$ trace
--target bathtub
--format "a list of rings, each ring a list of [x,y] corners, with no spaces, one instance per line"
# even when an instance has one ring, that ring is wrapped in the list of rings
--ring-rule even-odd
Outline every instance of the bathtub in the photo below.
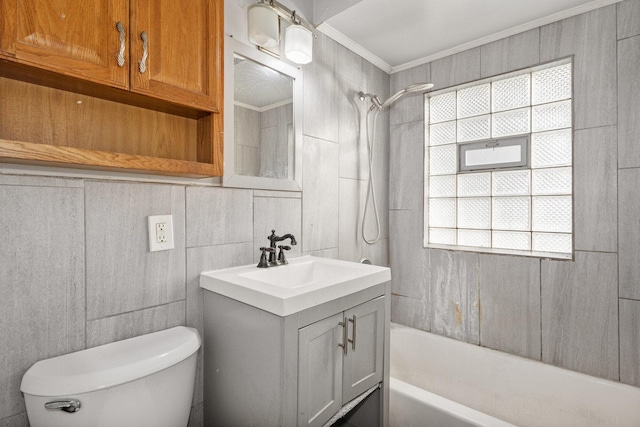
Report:
[[[392,323],[391,332],[390,427],[407,427],[526,426],[635,427],[640,426],[640,389],[622,384],[563,369],[528,359],[446,338]]]

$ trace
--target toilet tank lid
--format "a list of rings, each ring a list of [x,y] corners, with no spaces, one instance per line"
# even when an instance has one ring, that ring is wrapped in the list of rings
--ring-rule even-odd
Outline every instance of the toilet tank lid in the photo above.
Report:
[[[147,376],[172,366],[187,358],[199,349],[201,342],[200,337],[196,329],[180,326],[169,329],[124,340],[40,361],[34,364],[23,376],[21,387],[23,393],[41,396],[49,396],[70,395],[95,391],[115,386]]]

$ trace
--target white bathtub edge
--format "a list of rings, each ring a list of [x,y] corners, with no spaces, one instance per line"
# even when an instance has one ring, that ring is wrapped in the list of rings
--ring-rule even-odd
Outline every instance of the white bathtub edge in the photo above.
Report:
[[[426,405],[432,406],[454,418],[460,419],[472,425],[479,427],[517,427],[514,425],[484,413],[468,407],[425,390],[412,385],[396,378],[390,377],[390,394],[397,393],[418,401]]]

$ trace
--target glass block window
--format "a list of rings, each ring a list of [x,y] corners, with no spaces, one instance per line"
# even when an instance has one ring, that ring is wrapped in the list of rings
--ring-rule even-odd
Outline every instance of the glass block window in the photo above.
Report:
[[[425,153],[425,246],[560,258],[571,258],[573,249],[572,87],[572,63],[566,60],[429,94],[426,100]],[[501,167],[489,166],[479,170],[470,170],[460,160],[462,155],[476,149],[491,149],[497,140],[507,146],[512,141],[522,141],[526,162],[508,164]]]

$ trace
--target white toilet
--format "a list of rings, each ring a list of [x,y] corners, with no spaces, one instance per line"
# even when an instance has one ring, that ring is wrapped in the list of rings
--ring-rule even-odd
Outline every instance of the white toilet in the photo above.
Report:
[[[196,373],[197,352],[201,343],[200,336],[195,329],[183,327],[169,329],[37,362],[24,374],[21,386],[31,427],[146,427],[184,427],[188,424]]]

